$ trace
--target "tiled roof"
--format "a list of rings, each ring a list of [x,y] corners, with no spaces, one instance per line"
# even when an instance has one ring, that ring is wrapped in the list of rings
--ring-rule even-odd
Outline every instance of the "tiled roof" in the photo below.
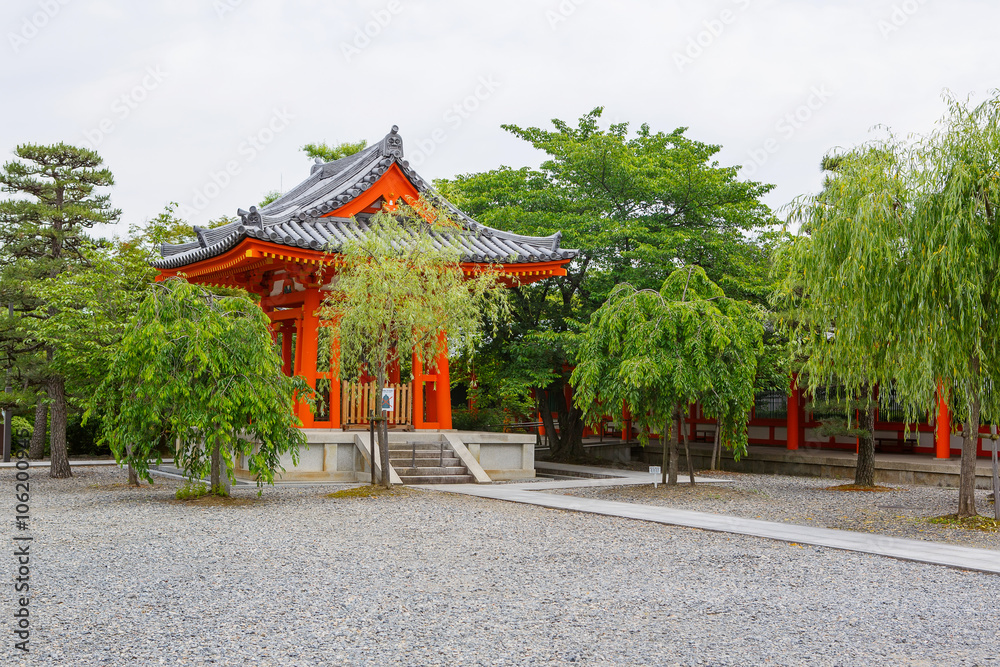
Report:
[[[347,204],[373,185],[395,163],[420,193],[430,192],[431,188],[409,165],[403,157],[402,139],[394,125],[392,131],[381,141],[355,154],[332,162],[314,164],[308,178],[259,211],[251,206],[249,211],[239,210],[240,220],[214,229],[194,227],[198,240],[183,244],[162,244],[161,250],[162,259],[153,263],[156,268],[175,269],[219,255],[234,247],[244,238],[253,238],[288,246],[336,252],[346,240],[364,233],[367,228],[365,215],[353,219],[322,216]],[[579,251],[560,248],[561,232],[545,237],[528,237],[505,232],[482,225],[449,203],[445,204],[462,229],[452,233],[434,234],[440,241],[461,250],[463,262],[526,263],[572,259]]]

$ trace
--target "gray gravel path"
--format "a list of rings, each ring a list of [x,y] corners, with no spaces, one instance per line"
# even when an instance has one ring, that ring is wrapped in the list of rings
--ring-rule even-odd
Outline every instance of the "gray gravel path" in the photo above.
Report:
[[[833,491],[828,488],[846,482],[802,477],[702,471],[725,482],[689,487],[686,476],[676,488],[645,486],[576,489],[556,492],[572,496],[667,507],[829,528],[866,532],[896,537],[944,542],[1000,550],[1000,533],[961,529],[945,525],[929,523],[926,519],[955,513],[957,507],[958,489],[908,485],[886,485],[891,491],[877,493]],[[981,514],[993,516],[993,504],[986,500],[989,491],[977,490],[977,508]]]
[[[1000,577],[845,552],[424,491],[377,499],[327,499],[327,489],[268,489],[261,499],[242,489],[243,505],[216,507],[173,502],[171,481],[138,491],[109,485],[125,481],[119,471],[78,469],[78,478],[58,481],[33,473],[33,653],[25,660],[12,652],[10,612],[2,614],[0,664],[47,665],[391,665],[521,665],[525,664],[718,665],[1000,665],[1000,641],[992,611],[1000,595]],[[12,493],[12,473],[0,472],[0,494]],[[10,611],[12,591],[8,584],[3,605]]]

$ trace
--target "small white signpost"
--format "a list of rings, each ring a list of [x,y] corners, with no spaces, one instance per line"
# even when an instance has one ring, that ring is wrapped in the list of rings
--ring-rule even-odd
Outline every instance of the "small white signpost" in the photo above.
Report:
[[[395,394],[395,388],[383,388],[381,394],[380,407],[383,412],[394,412]]]
[[[662,473],[660,466],[649,466],[649,472],[653,477],[654,489],[657,488],[657,484],[660,477]]]
[[[998,470],[998,444],[1000,444],[1000,440],[996,439],[996,435],[992,438],[983,438],[983,448],[991,451],[993,478],[993,490],[995,517],[996,521],[1000,521],[1000,470]]]

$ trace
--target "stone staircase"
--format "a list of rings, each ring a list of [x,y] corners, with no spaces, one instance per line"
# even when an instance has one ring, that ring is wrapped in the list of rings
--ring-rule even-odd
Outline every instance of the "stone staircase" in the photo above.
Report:
[[[390,463],[404,485],[427,484],[474,483],[474,478],[456,455],[447,442],[412,440],[402,442],[390,442],[389,447]]]

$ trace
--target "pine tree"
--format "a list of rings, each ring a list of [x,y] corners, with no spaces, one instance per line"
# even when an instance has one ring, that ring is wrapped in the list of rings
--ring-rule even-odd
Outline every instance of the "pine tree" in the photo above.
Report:
[[[0,174],[0,185],[16,197],[0,202],[0,298],[14,307],[14,322],[8,316],[0,342],[10,363],[15,363],[26,383],[45,389],[51,414],[50,435],[51,466],[50,476],[60,478],[71,476],[66,445],[67,402],[66,397],[66,378],[58,369],[63,351],[51,340],[47,340],[37,323],[57,315],[59,309],[39,296],[38,285],[55,280],[72,265],[84,263],[83,247],[87,240],[85,231],[97,224],[114,223],[121,211],[111,208],[108,194],[97,194],[96,189],[113,185],[113,176],[96,152],[60,143],[48,146],[31,144],[20,145],[15,149],[16,160],[5,163]],[[36,419],[36,424],[44,424],[45,419]]]

